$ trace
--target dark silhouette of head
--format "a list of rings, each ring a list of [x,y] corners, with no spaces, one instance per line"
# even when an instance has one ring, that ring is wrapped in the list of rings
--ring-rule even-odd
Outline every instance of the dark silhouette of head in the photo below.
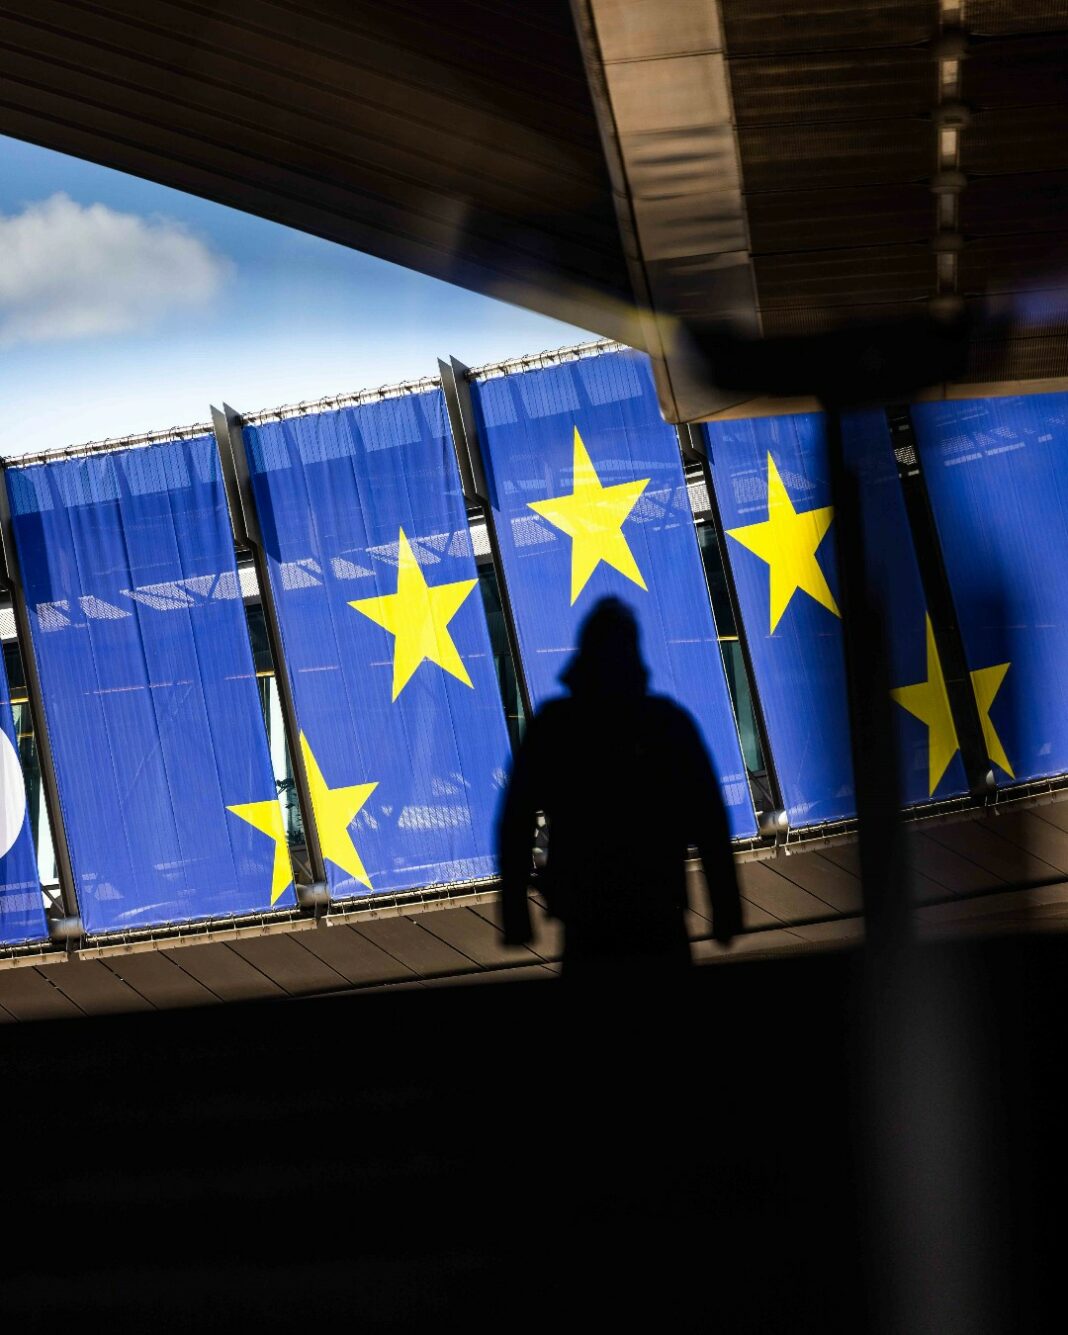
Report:
[[[574,696],[636,696],[646,693],[649,673],[641,655],[639,626],[632,609],[616,597],[605,597],[598,601],[580,627],[577,651],[559,678]]]

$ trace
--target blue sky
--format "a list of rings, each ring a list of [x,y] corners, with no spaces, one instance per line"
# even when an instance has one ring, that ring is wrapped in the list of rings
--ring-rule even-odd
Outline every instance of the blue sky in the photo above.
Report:
[[[206,420],[209,404],[226,400],[242,412],[435,373],[437,356],[452,354],[471,365],[592,338],[592,334],[480,296],[305,234],[90,163],[0,137],[0,454],[7,455]]]

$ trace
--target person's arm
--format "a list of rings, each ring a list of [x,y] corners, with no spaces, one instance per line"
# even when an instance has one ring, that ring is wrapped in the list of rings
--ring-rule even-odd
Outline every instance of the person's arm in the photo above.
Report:
[[[687,767],[691,832],[689,838],[698,847],[711,907],[714,939],[727,946],[742,929],[741,901],[731,844],[729,824],[718,781],[710,758],[695,725],[687,718],[689,763]]]
[[[505,945],[526,945],[532,938],[528,893],[532,867],[532,852],[537,808],[534,795],[537,741],[537,720],[532,720],[523,742],[517,751],[501,807],[497,830],[497,846],[502,883],[501,890],[502,925]]]

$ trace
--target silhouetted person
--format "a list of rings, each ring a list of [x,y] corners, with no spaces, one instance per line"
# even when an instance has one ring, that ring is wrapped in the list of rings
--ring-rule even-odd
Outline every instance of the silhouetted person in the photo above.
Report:
[[[515,761],[498,828],[504,935],[509,944],[524,944],[532,937],[526,890],[530,882],[536,815],[544,812],[548,829],[548,860],[538,882],[550,913],[565,925],[564,973],[573,977],[605,965],[632,963],[672,971],[691,963],[685,913],[687,907],[685,861],[689,844],[698,846],[708,883],[715,939],[727,943],[741,927],[740,903],[725,811],[712,765],[692,718],[670,699],[648,693],[648,673],[640,654],[638,627],[629,607],[608,597],[597,604],[581,628],[578,651],[561,677],[571,695],[549,701],[531,721]]]

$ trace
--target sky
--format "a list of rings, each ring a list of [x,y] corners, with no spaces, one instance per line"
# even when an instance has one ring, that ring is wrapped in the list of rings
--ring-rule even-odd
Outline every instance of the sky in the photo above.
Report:
[[[470,366],[594,338],[592,334],[259,218],[78,159],[0,136],[0,455],[5,456],[207,421],[210,405],[225,401],[242,413],[437,373],[437,357],[454,355]]]

